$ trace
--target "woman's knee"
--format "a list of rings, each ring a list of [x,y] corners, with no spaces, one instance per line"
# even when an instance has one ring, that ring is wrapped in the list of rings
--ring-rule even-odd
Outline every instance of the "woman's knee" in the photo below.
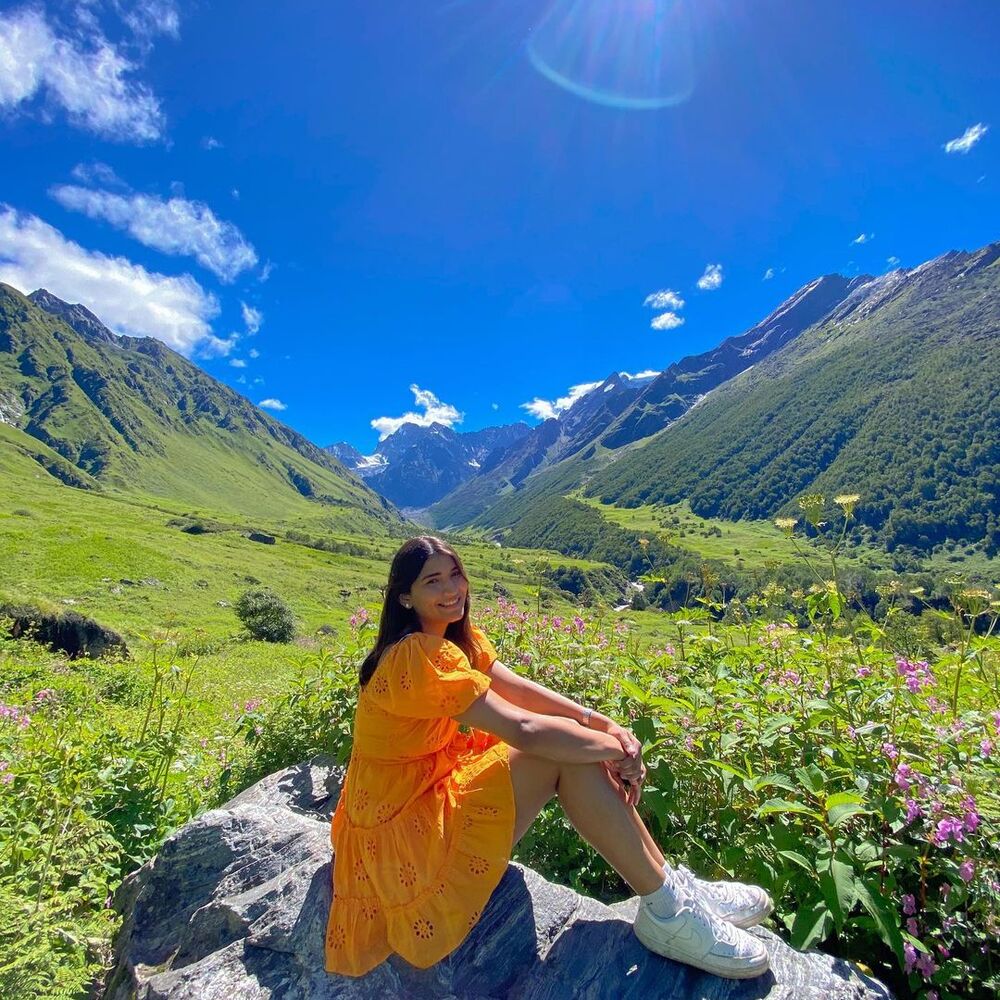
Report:
[[[590,786],[594,782],[602,782],[613,783],[607,769],[602,762],[585,762],[581,763],[558,763],[557,792],[560,784],[565,783],[573,787],[582,786]]]

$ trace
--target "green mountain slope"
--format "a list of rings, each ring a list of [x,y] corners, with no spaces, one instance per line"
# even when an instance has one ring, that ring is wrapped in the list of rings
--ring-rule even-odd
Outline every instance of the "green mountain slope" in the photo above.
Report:
[[[9,286],[0,285],[0,420],[24,432],[18,446],[67,483],[155,497],[212,511],[230,511],[252,516],[299,519],[313,515],[346,528],[384,530],[401,522],[393,507],[302,435],[284,426],[156,340],[114,337],[93,315],[41,292],[34,296],[46,309]],[[47,310],[60,309],[65,320]]]
[[[908,545],[924,550],[948,539],[982,543],[995,552],[1000,541],[1000,243],[973,253],[951,253],[908,272],[893,272],[857,290],[821,324],[804,333],[767,360],[722,385],[643,448],[598,472],[587,485],[585,494],[624,506],[688,499],[695,514],[733,519],[770,517],[790,507],[790,500],[806,492],[861,494],[857,511],[862,537],[889,547]]]
[[[652,378],[613,373],[557,418],[551,418],[531,431],[497,463],[485,463],[480,472],[433,505],[425,514],[432,524],[446,526],[476,523],[507,523],[508,498],[517,507],[519,491],[535,492],[534,480],[553,482],[547,471],[556,466],[575,467],[577,460],[586,464],[596,455],[600,465],[607,456],[651,437],[678,418],[707,393],[745,369],[752,367],[827,315],[859,287],[871,281],[871,276],[848,277],[828,275],[812,280],[780,304],[771,314],[739,335],[727,337],[711,350],[682,358]],[[490,509],[499,502],[506,510],[493,514]],[[582,481],[582,467],[573,486]],[[556,478],[565,479],[565,468]]]

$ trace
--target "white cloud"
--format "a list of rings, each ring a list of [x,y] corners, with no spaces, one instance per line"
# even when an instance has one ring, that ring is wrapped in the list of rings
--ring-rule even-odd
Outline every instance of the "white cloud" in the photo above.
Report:
[[[491,407],[494,411],[498,411],[499,410],[499,406],[496,402],[492,402],[494,403],[491,403]]]
[[[138,67],[95,28],[88,39],[57,34],[41,10],[34,7],[23,7],[0,16],[0,108],[16,109],[36,98],[43,98],[64,110],[72,124],[107,138],[121,141],[146,142],[157,139],[162,135],[163,119],[159,101],[147,86],[130,78]]]
[[[775,275],[775,271],[773,267],[768,267],[765,272],[763,276],[762,280],[767,281],[772,279]]]
[[[238,358],[232,358],[229,363],[232,367],[236,368],[243,369],[247,367],[247,363],[245,360]]]
[[[72,170],[71,174],[74,178],[84,184],[91,186],[101,185],[108,187],[129,188],[108,164],[97,161],[88,164],[79,162]]]
[[[180,17],[176,3],[171,0],[115,0],[114,6],[124,22],[131,30],[139,42],[147,42],[157,35],[162,34],[176,38],[179,34]]]
[[[673,312],[668,311],[656,316],[652,319],[650,324],[651,328],[658,330],[667,330],[676,328],[684,324],[685,319]]]
[[[262,283],[266,282],[270,278],[275,266],[269,259],[263,266],[258,280]]]
[[[225,282],[232,282],[242,271],[254,266],[258,260],[255,250],[235,225],[219,220],[206,204],[175,197],[165,200],[156,196],[137,194],[126,195],[72,185],[58,185],[50,189],[50,194],[67,209],[81,212],[92,218],[106,220],[147,246],[168,254],[191,256]]]
[[[231,338],[223,340],[214,336],[208,321],[219,313],[219,303],[189,275],[175,277],[152,272],[124,258],[86,250],[37,217],[0,205],[0,279],[26,292],[43,286],[68,303],[82,303],[118,334],[155,337],[183,354],[227,355],[236,342]]]
[[[570,408],[581,398],[601,385],[601,381],[582,383],[571,387],[566,395],[555,400],[549,401],[536,397],[529,402],[520,404],[520,407],[532,415],[541,420],[551,419],[559,416]]]
[[[253,335],[257,333],[263,324],[263,313],[259,310],[241,301],[241,310],[243,321],[249,335]]]
[[[893,267],[897,267],[900,263],[900,258],[894,255],[887,258],[887,264]]]
[[[723,281],[723,269],[721,264],[707,264],[703,275],[697,280],[697,287],[702,290],[715,290],[719,288]]]
[[[648,295],[644,301],[643,305],[659,310],[669,309],[670,310],[679,310],[684,308],[685,303],[678,293],[669,289],[665,289]]]
[[[404,423],[412,423],[426,428],[437,422],[449,427],[462,422],[464,415],[453,406],[441,401],[430,391],[421,389],[416,384],[412,384],[409,389],[414,395],[415,405],[423,409],[424,413],[408,412],[399,417],[379,417],[372,420],[369,424],[380,433],[379,441],[383,440],[401,427]]]
[[[948,154],[957,153],[967,153],[984,137],[989,127],[981,123],[976,123],[966,129],[962,136],[948,141],[943,147]]]
[[[287,405],[279,399],[273,398],[269,398],[261,401],[257,404],[259,407],[267,409],[272,409],[279,412],[287,409]]]
[[[248,352],[249,358],[256,359],[260,357],[260,352],[255,348],[251,348]]]
[[[204,136],[201,141],[201,145],[203,149],[210,151],[217,149],[222,148],[223,144],[217,139],[211,136]]]
[[[645,380],[657,377],[662,373],[658,370],[649,369],[633,374],[625,372],[620,373],[627,379],[632,380]]]
[[[851,241],[852,245],[864,245],[874,239],[875,233],[867,233],[861,232],[855,239]]]

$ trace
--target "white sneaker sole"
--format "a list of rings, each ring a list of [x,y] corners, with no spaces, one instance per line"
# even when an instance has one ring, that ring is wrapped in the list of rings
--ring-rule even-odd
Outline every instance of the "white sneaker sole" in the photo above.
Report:
[[[755,960],[742,959],[738,960],[728,960],[710,955],[691,957],[671,952],[670,943],[659,940],[655,935],[646,930],[641,911],[632,927],[636,936],[647,949],[661,956],[726,979],[744,979],[757,978],[769,969],[769,956],[762,946],[763,954]]]

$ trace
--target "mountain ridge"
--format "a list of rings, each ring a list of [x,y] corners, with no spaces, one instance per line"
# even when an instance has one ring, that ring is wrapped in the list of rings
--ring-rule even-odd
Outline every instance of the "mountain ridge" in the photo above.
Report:
[[[43,444],[101,488],[144,493],[202,505],[275,513],[307,504],[330,511],[328,516],[385,526],[399,523],[399,516],[390,503],[373,492],[332,457],[157,340],[115,336],[86,308],[67,304],[42,288],[29,297],[8,285],[0,284],[0,419]]]
[[[904,544],[922,552],[946,541],[984,544],[989,552],[1000,548],[1000,394],[994,375],[1000,368],[1000,242],[969,252],[951,251],[908,271],[894,271],[860,285],[824,319],[761,364],[733,378],[646,447],[596,471],[584,487],[585,495],[624,506],[687,500],[696,514],[739,520],[798,514],[794,499],[805,493],[862,495],[855,511],[856,537],[891,549]]]
[[[593,400],[615,376],[609,376],[600,388],[583,396],[566,413],[534,428],[531,435],[499,466],[491,469],[489,478],[474,477],[433,505],[427,514],[436,528],[463,525],[481,520],[489,508],[526,486],[527,482],[573,457],[587,463],[599,450],[609,452],[636,444],[662,431],[715,387],[774,352],[830,311],[871,276],[852,278],[827,274],[804,285],[785,300],[763,320],[738,335],[727,337],[712,349],[677,360],[631,397],[616,393],[604,407],[588,414],[587,407],[593,408]]]
[[[459,432],[437,421],[426,427],[413,423],[406,423],[382,441],[372,455],[365,456],[344,441],[324,448],[366,481],[369,486],[404,509],[426,507],[472,477],[484,466],[488,468],[501,461],[505,455],[531,428],[525,423],[491,426],[476,431]]]

